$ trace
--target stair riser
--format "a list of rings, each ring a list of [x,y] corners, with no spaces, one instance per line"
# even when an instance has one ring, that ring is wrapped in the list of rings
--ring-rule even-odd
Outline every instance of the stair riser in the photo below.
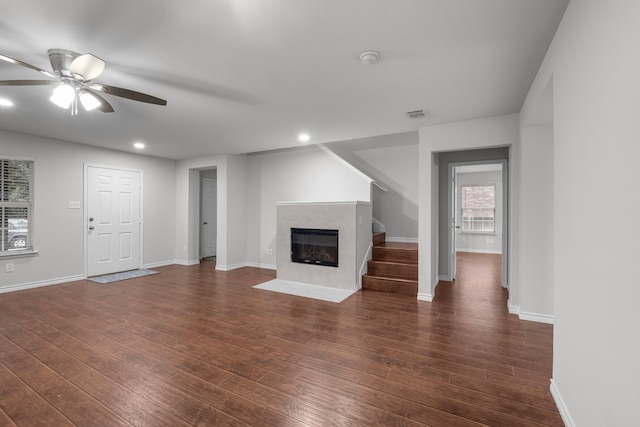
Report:
[[[382,232],[380,233],[374,233],[372,239],[374,247],[376,245],[378,245],[384,243],[386,238],[386,233]]]
[[[401,294],[415,296],[418,292],[418,286],[417,282],[409,283],[377,278],[371,278],[364,276],[363,278],[362,285],[363,289],[377,291]]]
[[[391,248],[375,248],[374,246],[373,250],[372,259],[375,261],[396,262],[410,264],[418,264],[418,255],[417,251],[399,249]]]
[[[384,263],[373,261],[368,261],[367,271],[370,276],[379,276],[397,278],[412,280],[418,280],[418,267],[414,264],[402,264]]]

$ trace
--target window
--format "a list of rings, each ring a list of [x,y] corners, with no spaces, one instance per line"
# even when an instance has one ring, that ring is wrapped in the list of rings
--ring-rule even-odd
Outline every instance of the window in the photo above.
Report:
[[[1,233],[0,246],[0,256],[13,254],[17,252],[33,250],[33,232],[32,228],[33,204],[33,161],[0,157],[0,229]]]
[[[462,191],[461,197],[462,219],[462,232],[477,233],[495,233],[495,185],[463,185],[461,189]]]

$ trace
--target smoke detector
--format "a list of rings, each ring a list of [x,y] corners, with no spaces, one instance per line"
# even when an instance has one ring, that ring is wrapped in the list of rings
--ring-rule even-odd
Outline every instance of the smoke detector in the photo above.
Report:
[[[360,60],[363,64],[368,65],[374,64],[378,61],[380,57],[380,53],[376,51],[372,50],[368,50],[363,52],[360,54]]]

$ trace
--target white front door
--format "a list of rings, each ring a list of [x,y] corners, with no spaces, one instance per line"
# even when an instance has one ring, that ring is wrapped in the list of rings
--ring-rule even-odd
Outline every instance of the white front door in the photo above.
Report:
[[[200,258],[211,257],[216,256],[217,215],[217,181],[205,177],[202,182],[201,216],[202,220],[201,237],[201,249]]]
[[[140,231],[141,227],[140,206],[140,172],[88,166],[87,171],[87,240],[88,260],[87,273],[89,277],[140,268]]]

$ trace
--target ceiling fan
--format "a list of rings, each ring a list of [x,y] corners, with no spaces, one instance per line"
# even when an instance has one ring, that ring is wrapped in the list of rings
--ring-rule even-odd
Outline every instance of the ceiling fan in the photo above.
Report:
[[[132,100],[159,105],[166,105],[168,101],[146,94],[131,90],[92,82],[94,79],[101,75],[105,67],[105,61],[90,53],[80,54],[65,49],[50,49],[48,53],[53,72],[41,68],[1,54],[0,59],[10,63],[26,67],[46,75],[55,80],[8,80],[0,81],[0,86],[15,86],[56,85],[50,100],[57,105],[66,109],[71,108],[71,115],[77,115],[79,102],[88,111],[95,109],[107,113],[114,112],[113,107],[98,92],[121,97]]]

